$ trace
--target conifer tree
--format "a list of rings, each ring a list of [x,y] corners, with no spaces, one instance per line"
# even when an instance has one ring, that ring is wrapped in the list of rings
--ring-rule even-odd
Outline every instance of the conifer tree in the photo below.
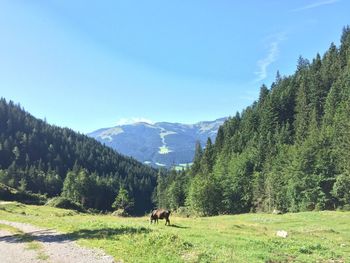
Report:
[[[191,167],[191,172],[193,175],[197,174],[200,170],[201,161],[203,154],[203,150],[201,145],[199,141],[196,141],[195,148],[195,153],[192,166]]]
[[[200,165],[201,165],[201,173],[205,176],[212,172],[213,167],[214,165],[214,161],[215,155],[214,148],[212,142],[210,138],[208,138],[207,141],[206,145]]]

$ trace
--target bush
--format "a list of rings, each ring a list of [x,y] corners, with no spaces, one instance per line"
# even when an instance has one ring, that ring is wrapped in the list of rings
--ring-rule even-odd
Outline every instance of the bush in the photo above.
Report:
[[[48,206],[59,208],[69,209],[78,211],[79,212],[86,212],[82,205],[71,200],[71,199],[63,197],[55,197],[51,199],[45,204]]]
[[[343,206],[342,209],[344,211],[350,211],[350,205],[348,204],[347,204]]]
[[[87,213],[94,214],[102,214],[104,213],[100,210],[93,208],[88,208],[87,211]]]
[[[173,214],[177,215],[175,216],[185,217],[189,217],[194,213],[189,209],[191,208],[187,207],[181,206],[180,208],[179,206]]]
[[[27,204],[41,205],[45,204],[47,200],[46,196],[38,194],[34,194],[29,192],[23,191],[19,191],[6,185],[0,183],[0,198],[1,200],[10,201],[16,201]]]
[[[123,209],[118,209],[111,214],[114,216],[123,217],[127,217],[130,215]]]

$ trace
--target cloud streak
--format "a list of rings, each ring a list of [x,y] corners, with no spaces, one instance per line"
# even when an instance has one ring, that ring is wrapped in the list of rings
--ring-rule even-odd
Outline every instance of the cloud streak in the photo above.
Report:
[[[317,8],[322,6],[327,5],[333,4],[341,1],[339,0],[324,0],[326,1],[321,1],[317,2],[307,5],[306,5],[302,7],[291,10],[293,12],[303,11],[305,10]]]
[[[271,64],[277,60],[280,51],[279,48],[280,42],[284,40],[285,38],[284,34],[280,34],[276,36],[278,37],[274,37],[272,41],[268,44],[268,52],[266,56],[258,61],[257,63],[258,69],[259,70],[254,73],[257,77],[254,81],[259,82],[263,80],[267,77],[268,73],[267,72],[268,68]]]

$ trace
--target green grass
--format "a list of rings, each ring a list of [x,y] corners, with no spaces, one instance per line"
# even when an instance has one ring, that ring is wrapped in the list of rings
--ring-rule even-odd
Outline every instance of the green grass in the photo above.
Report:
[[[0,230],[4,230],[13,234],[21,234],[22,232],[18,229],[14,227],[4,224],[0,224]]]
[[[38,226],[54,228],[64,233],[64,237],[77,240],[79,244],[89,247],[101,248],[116,259],[125,262],[350,262],[350,212],[337,212],[333,211],[313,212],[280,215],[260,214],[250,214],[201,218],[190,218],[170,217],[172,226],[165,226],[163,220],[157,225],[149,225],[148,217],[132,218],[121,218],[105,215],[80,214],[73,211],[43,206],[32,206],[13,203],[0,206],[0,218],[12,221],[25,222]],[[277,230],[286,230],[290,236],[284,239],[276,236]]]

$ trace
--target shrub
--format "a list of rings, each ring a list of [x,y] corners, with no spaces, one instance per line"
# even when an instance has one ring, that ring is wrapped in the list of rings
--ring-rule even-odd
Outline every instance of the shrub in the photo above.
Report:
[[[19,191],[6,185],[0,183],[0,198],[1,200],[10,201],[16,201],[27,204],[41,205],[45,204],[47,200],[46,196],[38,194],[36,194],[24,191]]]
[[[123,209],[118,209],[111,214],[114,216],[123,217],[127,217],[130,215]]]
[[[75,210],[79,212],[86,212],[82,205],[71,200],[71,199],[63,197],[55,197],[51,199],[45,204],[48,206],[60,208]]]
[[[350,211],[350,204],[345,204],[342,208],[343,211]]]
[[[190,217],[193,213],[190,209],[189,207],[181,206],[182,207],[178,207],[174,213],[175,214],[178,216],[183,217]]]

